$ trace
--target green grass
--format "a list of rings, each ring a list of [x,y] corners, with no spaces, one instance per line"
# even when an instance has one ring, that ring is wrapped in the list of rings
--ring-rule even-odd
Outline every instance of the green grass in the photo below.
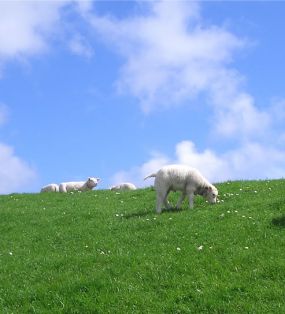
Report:
[[[189,210],[186,201],[182,210],[165,212],[160,215],[155,215],[155,192],[151,188],[129,192],[97,191],[69,194],[16,194],[0,196],[0,313],[281,313],[285,313],[285,180],[251,181],[228,182],[218,185],[221,203],[211,206],[198,196],[195,200],[194,210]],[[179,195],[173,194],[169,197],[174,203]]]

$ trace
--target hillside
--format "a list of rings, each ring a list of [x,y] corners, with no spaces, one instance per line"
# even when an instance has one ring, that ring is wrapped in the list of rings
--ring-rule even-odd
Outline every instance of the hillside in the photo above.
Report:
[[[243,181],[218,184],[221,203],[211,206],[198,196],[195,200],[194,210],[189,210],[186,201],[181,211],[164,212],[160,215],[155,215],[155,191],[151,188],[121,193],[99,190],[84,193],[62,194],[16,194],[0,196],[0,313],[285,313],[285,180],[267,181]],[[170,199],[175,200],[178,196],[173,194]]]

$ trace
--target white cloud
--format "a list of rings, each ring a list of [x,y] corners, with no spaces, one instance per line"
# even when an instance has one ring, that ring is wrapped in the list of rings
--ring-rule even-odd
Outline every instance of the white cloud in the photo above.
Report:
[[[63,13],[63,9],[66,9],[71,6],[73,10],[83,16],[86,12],[90,10],[92,6],[92,1],[68,0],[62,0],[60,1],[0,1],[0,65],[2,69],[4,63],[12,59],[20,60],[27,57],[46,52],[50,49],[51,43],[55,38],[65,41],[67,36],[65,34],[68,24],[64,23],[66,17]],[[88,47],[79,35],[71,40],[70,45],[73,52],[86,56]]]
[[[29,185],[35,182],[37,176],[35,170],[27,164],[21,159],[14,154],[13,148],[4,144],[0,143],[0,162],[1,166],[0,171],[0,194],[6,194],[16,192],[23,192],[23,189],[29,188]]]
[[[18,57],[24,54],[27,55],[32,55],[44,51],[47,47],[45,36],[52,32],[54,24],[59,20],[59,9],[62,5],[62,2],[22,1],[1,1],[0,4],[0,58],[2,59]]]
[[[246,47],[249,42],[236,36],[224,27],[205,23],[200,11],[200,3],[196,2],[176,1],[155,1],[146,4],[149,9],[146,14],[119,20],[109,16],[102,17],[96,16],[89,16],[89,20],[98,33],[102,35],[111,47],[113,46],[126,59],[121,69],[118,85],[120,90],[129,92],[138,99],[144,111],[149,112],[161,107],[168,108],[179,105],[186,105],[191,106],[196,96],[205,95],[204,103],[208,102],[212,119],[211,127],[219,136],[243,140],[254,139],[264,136],[272,125],[272,118],[269,112],[259,109],[253,96],[243,90],[244,77],[233,68],[233,59],[236,52]]]
[[[118,84],[122,90],[128,90],[139,99],[144,111],[151,111],[157,106],[172,106],[181,102],[209,89],[219,76],[221,70],[231,61],[233,52],[244,45],[243,41],[221,27],[212,26],[204,27],[199,11],[200,7],[196,2],[168,1],[156,1],[149,4],[149,14],[122,20],[118,20],[108,17],[96,17],[90,18],[91,22],[95,29],[111,42],[127,60],[121,70],[121,76]]]
[[[270,128],[271,120],[271,116],[269,112],[258,110],[254,103],[253,97],[246,93],[240,93],[233,98],[229,105],[225,107],[219,106],[216,110],[216,117],[217,121],[213,124],[217,133],[226,137],[233,137],[237,136],[242,139],[246,139],[254,137],[262,136]]]
[[[260,179],[285,177],[285,151],[276,149],[272,146],[264,145],[254,142],[245,143],[243,146],[223,154],[219,154],[212,150],[207,149],[203,151],[199,152],[196,148],[194,143],[190,141],[183,141],[176,144],[174,157],[170,157],[162,154],[158,154],[152,157],[145,163],[139,166],[129,170],[121,171],[114,175],[113,180],[116,183],[124,181],[130,181],[135,183],[139,186],[149,185],[150,181],[144,182],[143,178],[147,175],[156,171],[166,164],[185,164],[198,169],[212,182],[220,182],[228,180]]]

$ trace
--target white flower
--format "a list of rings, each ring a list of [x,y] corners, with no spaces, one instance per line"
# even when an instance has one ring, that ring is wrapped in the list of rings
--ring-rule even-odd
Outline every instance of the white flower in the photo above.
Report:
[[[8,252],[10,253],[8,254],[12,256],[14,254],[12,252]]]
[[[245,247],[245,249],[249,249],[249,247]]]
[[[181,248],[179,247],[177,247],[177,251],[181,251]]]
[[[196,249],[201,250],[203,249],[203,245],[200,246]]]

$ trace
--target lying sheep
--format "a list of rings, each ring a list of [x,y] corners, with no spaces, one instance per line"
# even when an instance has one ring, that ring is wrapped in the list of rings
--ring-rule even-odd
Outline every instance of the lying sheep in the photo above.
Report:
[[[122,190],[120,191],[129,190],[135,190],[137,189],[135,185],[131,183],[121,183],[121,184],[114,186],[111,187],[110,190],[117,190],[115,191]]]
[[[54,184],[49,184],[43,187],[42,186],[41,192],[59,192],[59,188],[58,184],[56,184],[52,183]]]
[[[154,187],[155,187],[157,195],[156,208],[156,212],[161,213],[163,203],[169,210],[171,206],[167,200],[167,196],[170,191],[181,191],[182,193],[176,205],[176,208],[179,209],[183,201],[187,195],[189,199],[189,204],[190,208],[193,208],[194,195],[198,194],[202,196],[210,203],[216,203],[218,192],[217,188],[211,184],[201,175],[199,171],[193,168],[187,166],[181,165],[170,165],[162,167],[157,173],[146,176],[144,180],[151,177],[155,177]]]
[[[100,180],[99,178],[95,178],[89,177],[86,182],[82,181],[74,182],[64,182],[59,185],[59,190],[60,192],[77,191],[84,191],[91,190],[95,187],[96,187],[98,183]]]

